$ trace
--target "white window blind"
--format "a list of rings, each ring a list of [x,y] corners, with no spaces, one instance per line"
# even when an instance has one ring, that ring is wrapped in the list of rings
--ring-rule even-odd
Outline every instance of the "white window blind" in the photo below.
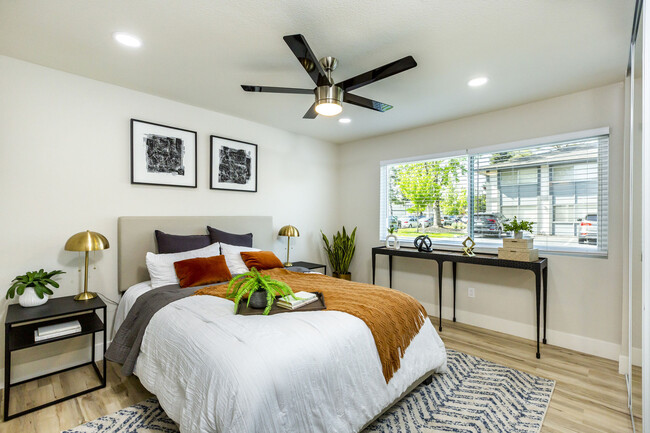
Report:
[[[532,221],[536,247],[548,251],[607,254],[608,178],[608,157],[609,135],[603,134],[582,138],[502,149],[496,151],[417,159],[403,162],[381,164],[380,215],[380,238],[384,239],[389,227],[395,227],[400,238],[408,242],[418,235],[426,234],[440,245],[457,245],[468,235],[472,236],[480,247],[496,248],[502,244],[501,238],[511,235],[505,231],[504,224],[513,219]]]

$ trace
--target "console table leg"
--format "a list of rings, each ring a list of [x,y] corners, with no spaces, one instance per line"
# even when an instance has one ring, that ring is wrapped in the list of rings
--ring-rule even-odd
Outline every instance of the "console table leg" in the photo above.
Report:
[[[455,316],[456,310],[456,271],[457,263],[452,261],[453,286],[453,322],[456,322],[456,314]]]
[[[442,331],[442,289],[443,277],[442,273],[443,269],[443,263],[445,262],[439,261],[438,262],[438,278],[439,286],[438,290],[439,292],[439,331]]]
[[[537,345],[537,349],[536,356],[538,360],[540,357],[540,311],[541,289],[541,285],[540,278],[541,276],[540,272],[535,272],[536,296],[536,327]]]
[[[544,325],[543,334],[543,344],[547,344],[546,332],[547,330],[547,295],[548,273],[548,269],[549,268],[545,267],[542,272],[543,280],[543,321]]]
[[[389,254],[389,288],[392,288],[392,262],[393,256],[390,256]]]
[[[373,251],[372,260],[372,283],[374,286],[375,282],[375,271],[376,259],[376,255]]]

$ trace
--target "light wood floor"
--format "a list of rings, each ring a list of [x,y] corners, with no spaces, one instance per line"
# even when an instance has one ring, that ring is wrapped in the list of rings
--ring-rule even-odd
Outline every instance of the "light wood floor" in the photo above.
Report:
[[[462,324],[443,321],[444,330],[441,335],[447,347],[473,355],[529,373],[556,380],[556,385],[542,431],[546,433],[565,432],[614,432],[618,433],[631,431],[631,423],[626,407],[626,387],[624,377],[618,374],[618,366],[616,362],[549,345],[543,346],[541,360],[535,359],[535,342]],[[108,362],[108,384],[106,388],[0,424],[0,433],[57,433],[146,399],[150,396],[135,376],[123,377],[119,371],[119,365]],[[10,414],[16,410],[35,406],[43,401],[72,393],[98,382],[91,367],[87,367],[25,384],[12,389]],[[638,418],[636,422],[637,431],[641,432],[641,422]],[[640,404],[640,393],[633,398]],[[432,317],[432,322],[437,326],[437,319]]]
[[[595,433],[606,432],[619,433],[632,431],[632,426],[627,406],[627,389],[624,376],[618,373],[618,362],[597,357],[550,345],[543,345],[541,349],[541,359],[535,359],[536,343],[533,341],[466,325],[443,321],[443,330],[440,334],[447,347],[531,374],[555,380],[556,384],[549,408],[542,429],[542,433],[571,432],[582,433],[591,432]],[[636,407],[640,408],[641,397],[640,386],[633,386],[636,393],[633,398]],[[641,419],[637,417],[635,423],[637,432],[641,432]],[[640,385],[640,373],[633,375]],[[431,318],[432,322],[437,326],[438,318]],[[635,409],[635,413],[641,414],[640,409]]]

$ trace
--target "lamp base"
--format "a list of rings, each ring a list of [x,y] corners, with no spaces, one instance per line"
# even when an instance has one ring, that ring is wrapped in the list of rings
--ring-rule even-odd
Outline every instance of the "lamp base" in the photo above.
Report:
[[[75,302],[76,301],[83,301],[93,299],[97,297],[97,293],[91,292],[82,292],[74,297]]]
[[[285,265],[283,266],[288,267],[292,266],[294,265],[290,262],[287,262],[283,264]]]

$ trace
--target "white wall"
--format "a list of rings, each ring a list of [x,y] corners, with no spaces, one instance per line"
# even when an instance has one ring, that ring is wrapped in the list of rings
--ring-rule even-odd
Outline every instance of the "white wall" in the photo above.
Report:
[[[323,262],[318,232],[332,232],[337,224],[336,176],[337,146],[240,119],[5,57],[0,56],[0,250],[0,281],[7,289],[14,276],[39,268],[65,270],[57,296],[77,294],[81,289],[83,274],[77,271],[82,263],[79,254],[62,250],[66,240],[74,233],[88,229],[103,233],[111,243],[111,248],[97,254],[91,265],[90,288],[117,301],[117,217],[124,215],[272,215],[276,230],[287,223],[297,226],[301,232],[291,258]],[[130,121],[131,117],[197,131],[198,135],[198,189],[130,185]],[[258,193],[209,190],[209,137],[212,133],[258,144]],[[66,351],[66,355],[56,360],[62,363],[73,361],[78,354],[70,351],[83,347],[83,342],[67,342],[16,353],[13,375],[16,379],[55,366],[41,358]],[[276,243],[275,251],[282,259],[286,253],[284,238]],[[5,305],[0,310],[0,322],[4,320],[6,309]],[[112,305],[109,309],[109,328],[114,312]]]
[[[622,235],[627,223],[627,212],[623,207],[623,143],[624,89],[622,83],[466,118],[345,144],[340,149],[340,208],[343,224],[349,227],[359,226],[357,252],[351,269],[354,280],[371,281],[371,247],[379,245],[379,161],[468,149],[609,126],[611,130],[610,141],[609,254],[607,258],[591,258],[557,255],[549,255],[548,334],[549,344],[559,345],[618,360],[621,338]],[[459,321],[533,339],[535,335],[534,278],[532,272],[466,265],[458,265],[457,316]],[[393,287],[413,295],[425,305],[431,314],[438,316],[437,273],[435,263],[396,257],[393,262]],[[444,269],[443,318],[451,319],[452,292],[451,269],[448,263]],[[387,257],[379,257],[377,267],[377,284],[388,284]],[[467,298],[467,287],[476,287],[476,298]]]

